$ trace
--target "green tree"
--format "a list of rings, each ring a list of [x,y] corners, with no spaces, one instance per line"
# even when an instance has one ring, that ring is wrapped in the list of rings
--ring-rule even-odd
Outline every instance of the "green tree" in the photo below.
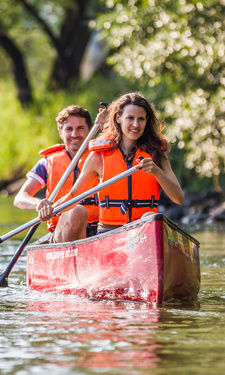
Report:
[[[224,69],[225,55],[224,50],[225,42],[224,23],[225,5],[224,0],[163,0],[159,1],[153,0],[107,0],[108,11],[100,15],[95,26],[101,33],[102,38],[107,40],[110,53],[108,62],[113,65],[119,74],[132,80],[145,94],[150,95],[153,101],[159,103],[168,124],[167,131],[168,139],[172,142],[177,142],[179,148],[185,150],[186,166],[190,169],[195,169],[198,174],[204,176],[217,176],[225,170],[225,106]]]
[[[96,0],[92,1],[88,0],[46,0],[7,0],[9,1],[0,0],[0,45],[10,59],[14,74],[15,82],[17,86],[19,99],[24,105],[32,103],[32,84],[31,73],[41,78],[41,71],[44,65],[48,66],[48,74],[47,83],[48,87],[55,90],[70,89],[79,81],[81,64],[91,33],[89,26],[90,19],[94,17],[99,8],[99,2]],[[29,67],[33,64],[33,60],[40,61],[40,53],[43,64],[36,63],[36,70],[31,70],[28,74]]]

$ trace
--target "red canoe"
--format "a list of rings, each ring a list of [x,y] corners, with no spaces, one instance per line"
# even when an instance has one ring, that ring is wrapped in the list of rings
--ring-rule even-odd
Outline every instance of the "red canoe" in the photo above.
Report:
[[[155,303],[176,299],[196,299],[200,285],[199,242],[162,214],[153,214],[109,232],[79,241],[65,243],[38,245],[33,244],[28,247],[27,264],[27,284],[30,289],[45,292],[53,292],[77,295],[81,297],[112,300],[124,300]]]

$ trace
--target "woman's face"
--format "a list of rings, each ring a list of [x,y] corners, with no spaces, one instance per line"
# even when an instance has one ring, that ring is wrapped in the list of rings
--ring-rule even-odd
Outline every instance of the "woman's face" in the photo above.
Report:
[[[127,141],[136,143],[139,138],[141,137],[144,132],[147,121],[147,117],[146,112],[144,108],[137,105],[130,104],[124,107],[122,115],[117,115],[117,121],[120,125],[121,126],[122,136],[123,140],[127,140]]]

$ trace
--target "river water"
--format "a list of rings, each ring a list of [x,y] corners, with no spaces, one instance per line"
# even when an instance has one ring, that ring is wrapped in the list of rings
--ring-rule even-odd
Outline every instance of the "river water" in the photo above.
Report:
[[[215,228],[199,229],[191,234],[200,241],[201,279],[201,288],[197,301],[190,303],[165,303],[160,306],[149,306],[145,304],[134,303],[94,301],[86,300],[67,295],[43,294],[28,290],[26,286],[26,252],[21,256],[9,277],[9,288],[0,288],[0,374],[34,375],[38,374],[47,375],[51,372],[55,375],[90,374],[142,374],[225,374],[225,236],[224,225]],[[8,198],[0,199],[0,236],[13,228],[35,217],[34,212],[25,214],[18,210],[12,208],[12,201]],[[24,236],[22,234],[1,244],[0,265],[1,272],[5,269]],[[45,232],[45,224],[41,224],[37,237]]]

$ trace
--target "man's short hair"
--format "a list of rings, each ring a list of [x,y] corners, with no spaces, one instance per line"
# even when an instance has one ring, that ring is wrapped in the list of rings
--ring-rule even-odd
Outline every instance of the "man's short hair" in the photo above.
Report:
[[[64,124],[70,116],[74,116],[81,117],[85,118],[89,129],[92,127],[92,120],[89,111],[85,109],[80,106],[76,105],[70,105],[59,112],[56,118],[56,121],[58,126],[58,130],[62,129],[62,128]]]

